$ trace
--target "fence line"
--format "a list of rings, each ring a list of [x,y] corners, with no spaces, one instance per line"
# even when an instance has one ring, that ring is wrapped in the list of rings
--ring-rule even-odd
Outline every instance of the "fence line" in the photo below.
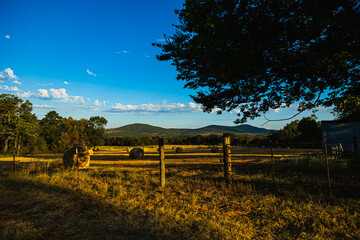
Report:
[[[329,143],[325,141],[322,143],[300,143],[296,142],[289,144],[290,143],[282,143],[276,142],[276,145],[290,145],[292,144],[313,146],[315,145],[323,147],[323,153],[319,155],[325,155],[325,160],[326,174],[311,174],[309,170],[307,173],[304,167],[313,168],[322,166],[318,164],[302,163],[287,163],[275,162],[274,157],[274,144],[271,142],[270,149],[270,163],[248,163],[234,162],[234,167],[241,166],[262,166],[269,170],[262,172],[272,178],[272,183],[275,183],[275,178],[281,176],[292,176],[298,180],[304,181],[304,178],[309,177],[326,177],[327,181],[327,187],[331,188],[335,186],[353,186],[360,187],[360,168],[357,138],[355,137],[353,142],[330,142],[337,145],[346,144],[353,144],[353,152],[346,152],[342,153],[339,148],[335,152],[332,145],[329,146]],[[291,167],[292,165],[296,167],[294,173],[280,173],[276,172],[276,167],[281,166],[286,166]],[[343,169],[349,166],[355,170],[357,175],[351,174],[347,174],[339,175],[336,170]],[[332,158],[338,161],[342,158],[351,157],[346,162],[339,164],[330,163],[331,158]],[[345,179],[356,183],[355,185],[347,183],[345,184],[340,184],[336,181],[340,179]],[[242,172],[234,170],[231,173],[245,173],[243,168]],[[305,184],[296,183],[292,183],[292,185],[302,186]],[[358,177],[358,183],[354,178]],[[301,155],[295,155],[293,156],[301,157]],[[331,170],[331,166],[334,171],[333,173]],[[302,167],[302,170],[297,168]],[[304,185],[309,187],[309,184]],[[302,171],[300,175],[300,170]],[[271,167],[271,170],[268,168]]]

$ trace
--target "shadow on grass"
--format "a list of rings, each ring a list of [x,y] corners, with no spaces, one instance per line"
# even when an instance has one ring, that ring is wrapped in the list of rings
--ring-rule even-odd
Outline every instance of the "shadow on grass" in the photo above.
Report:
[[[171,238],[176,239],[183,239],[182,232],[166,232],[156,228],[158,220],[146,214],[145,204],[140,206],[139,212],[145,213],[145,215],[140,215],[125,208],[118,208],[111,204],[83,193],[77,189],[64,188],[59,186],[21,179],[0,178],[0,239],[167,239]],[[166,218],[171,218],[171,216],[163,216]]]
[[[323,175],[319,173],[319,168],[311,169],[304,167],[291,166],[284,169],[278,169],[273,180],[272,175],[272,165],[265,165],[245,166],[240,164],[232,168],[232,180],[235,191],[238,185],[243,185],[250,186],[263,195],[272,194],[276,196],[283,197],[297,198],[301,201],[306,196],[318,198],[326,201],[333,202],[334,198],[355,199],[360,199],[360,176],[352,174],[351,169],[337,169],[331,177],[331,187],[328,186],[328,178],[326,174],[326,168]],[[173,176],[191,179],[195,182],[204,181],[225,184],[221,166],[217,165],[189,165],[187,170],[195,172],[201,170],[201,173],[188,176],[181,176],[181,168],[166,167],[168,172],[167,177]],[[295,172],[294,168],[298,170]]]
[[[129,155],[114,155],[108,154],[110,155],[91,155],[91,160],[100,161],[146,161],[159,161],[159,156],[155,154],[153,155],[146,155],[143,157],[135,159],[130,159]],[[221,157],[218,155],[187,155],[177,154],[173,154],[169,156],[166,156],[166,159],[176,160],[177,159],[190,159],[194,160],[201,159],[218,159]]]
[[[263,195],[269,194],[273,194],[280,197],[288,197],[301,199],[305,196],[319,197],[323,200],[332,202],[334,198],[355,199],[360,199],[360,176],[353,173],[351,169],[347,168],[337,168],[332,169],[331,181],[332,185],[330,189],[328,185],[328,178],[326,174],[326,169],[322,166],[299,166],[294,164],[282,165],[274,167],[270,164],[255,164],[251,165],[239,164],[233,164],[233,183],[236,190],[236,185],[243,185],[250,186]],[[183,181],[193,181],[195,185],[202,181],[208,181],[217,184],[224,184],[223,169],[222,164],[195,164],[189,163],[175,164],[167,163],[166,168],[166,178],[171,181],[171,178],[183,179]],[[160,167],[155,164],[145,164],[139,165],[123,164],[120,166],[129,169],[147,169],[153,171],[157,171]],[[103,174],[109,177],[116,175],[114,171],[104,171]],[[191,172],[192,174],[187,176],[182,173]],[[275,171],[274,180],[272,177],[272,171]],[[154,176],[158,177],[159,173],[154,172]]]

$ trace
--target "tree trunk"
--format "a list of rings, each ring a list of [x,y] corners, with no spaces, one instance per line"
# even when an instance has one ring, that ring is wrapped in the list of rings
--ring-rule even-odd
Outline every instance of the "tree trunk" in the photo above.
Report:
[[[8,150],[8,142],[9,138],[8,136],[5,140],[4,146],[3,153],[6,154]]]
[[[18,142],[18,138],[16,135],[14,138],[14,145],[13,152],[15,155],[15,151],[17,148]]]
[[[17,144],[17,149],[16,147],[17,153],[18,157],[20,155],[21,141],[22,138],[20,134]]]

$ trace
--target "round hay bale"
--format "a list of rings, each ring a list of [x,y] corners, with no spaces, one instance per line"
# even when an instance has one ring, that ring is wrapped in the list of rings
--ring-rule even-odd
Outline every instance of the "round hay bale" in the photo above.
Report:
[[[182,153],[183,152],[183,148],[181,147],[177,147],[175,151],[177,152],[175,153]]]
[[[90,165],[90,156],[89,152],[86,148],[78,147],[75,147],[68,149],[63,156],[63,163],[66,169],[67,168],[71,168],[76,167],[77,160],[76,157],[76,148],[78,151],[78,159],[79,167],[89,167]]]
[[[211,146],[211,153],[218,153],[219,152],[219,148],[217,146],[213,146],[212,148]]]
[[[129,155],[131,159],[135,159],[140,158],[144,156],[144,150],[140,148],[134,148],[130,151]]]

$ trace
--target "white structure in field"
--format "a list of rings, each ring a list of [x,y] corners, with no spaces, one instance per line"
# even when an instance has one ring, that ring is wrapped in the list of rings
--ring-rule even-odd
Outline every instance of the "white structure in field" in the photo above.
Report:
[[[344,152],[351,153],[357,152],[356,151],[353,147],[357,145],[357,151],[360,154],[360,122],[350,122],[328,121],[321,121],[322,135],[322,142],[326,141],[329,146],[341,146]],[[353,144],[356,138],[357,144]]]

